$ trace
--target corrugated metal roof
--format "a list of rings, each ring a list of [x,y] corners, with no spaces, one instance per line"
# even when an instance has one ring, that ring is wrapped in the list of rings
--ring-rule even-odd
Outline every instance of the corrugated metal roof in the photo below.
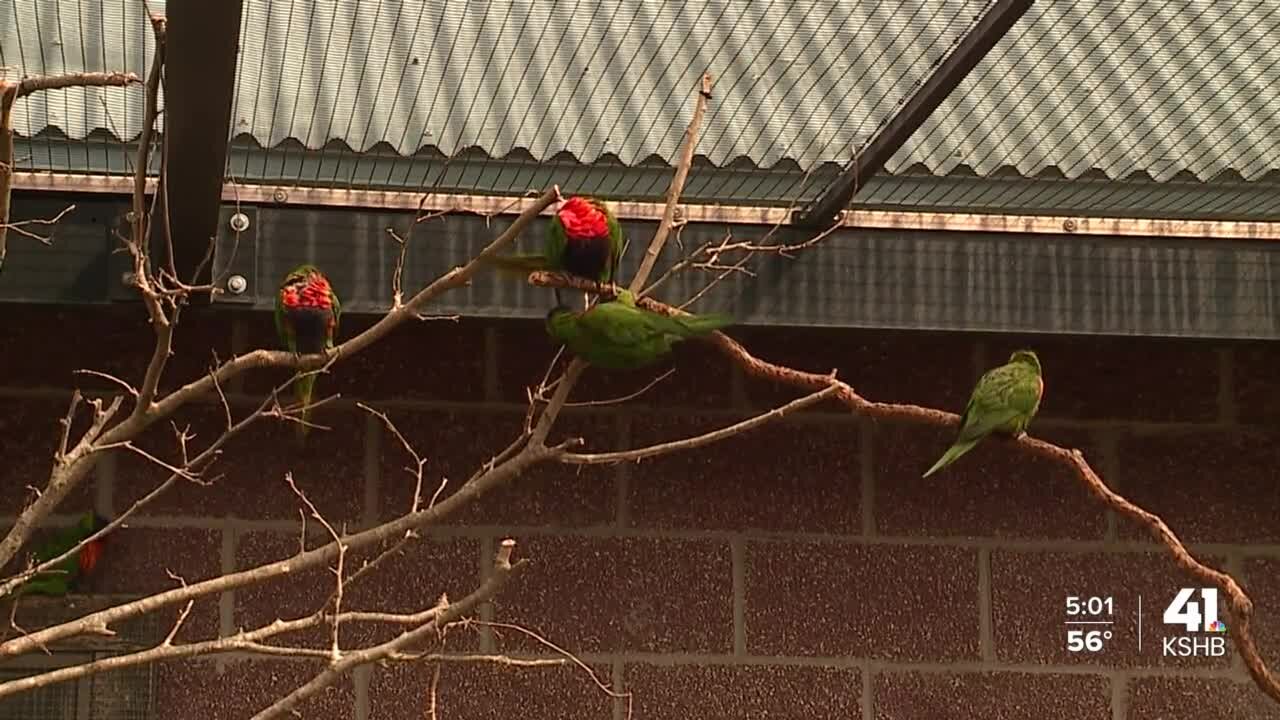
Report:
[[[674,156],[690,112],[695,77],[706,67],[717,76],[716,97],[699,150],[720,166],[744,156],[763,168],[791,158],[803,169],[846,159],[986,6],[986,0],[949,0],[854,3],[768,0],[696,2],[481,0],[246,0],[232,134],[249,133],[265,147],[293,138],[314,149],[337,137],[358,152],[385,143],[402,155],[430,145],[448,155],[475,145],[497,158],[521,147],[539,161],[565,151],[584,161],[614,156],[626,164]],[[1205,181],[1229,169],[1250,180],[1280,168],[1280,0],[1103,0],[1093,3],[1039,2],[887,166],[892,173],[918,163],[941,175],[962,164],[984,176],[1006,165],[1029,177],[1051,166],[1071,178],[1095,168],[1116,179],[1141,171],[1163,181],[1183,171]],[[11,13],[0,12],[0,63],[23,75],[106,68],[143,71],[149,49],[140,1],[13,0]],[[26,136],[55,125],[76,139],[101,126],[131,138],[140,117],[141,92],[91,89],[45,94],[25,101],[14,128]]]
[[[1044,215],[1280,221],[1280,184],[1219,179],[1209,185],[1186,178],[1157,183],[1143,178],[1125,181],[1094,177],[1083,178],[998,176],[983,178],[961,172],[935,177],[922,170],[872,178],[850,204],[856,209]],[[576,191],[588,190],[614,200],[652,200],[666,193],[672,169],[664,164],[627,167],[617,164],[584,165],[568,160],[536,162],[529,157],[447,159],[437,154],[423,153],[409,161],[388,151],[363,154],[306,150],[291,140],[268,150],[241,136],[229,148],[228,168],[239,183],[290,188],[300,185],[394,191],[425,186],[444,193],[520,195],[532,187],[558,186]],[[811,198],[840,171],[839,165],[830,162],[806,175],[795,168],[715,167],[699,164],[690,175],[681,197],[688,203],[751,206],[785,206]],[[18,139],[14,154],[24,159],[23,169],[38,171],[126,175],[135,156],[132,146],[97,136],[90,143],[68,139],[53,131],[32,140]]]

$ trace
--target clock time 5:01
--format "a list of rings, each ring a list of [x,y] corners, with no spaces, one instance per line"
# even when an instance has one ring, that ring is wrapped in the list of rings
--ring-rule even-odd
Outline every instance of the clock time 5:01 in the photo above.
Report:
[[[1113,598],[1109,596],[1104,597],[1092,596],[1087,597],[1067,596],[1066,601],[1066,615],[1071,616],[1085,615],[1089,616],[1114,615],[1114,605]]]

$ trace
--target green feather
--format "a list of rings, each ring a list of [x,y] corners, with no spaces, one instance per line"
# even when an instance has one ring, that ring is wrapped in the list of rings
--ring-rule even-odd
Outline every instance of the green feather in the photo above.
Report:
[[[487,258],[482,262],[508,275],[525,275],[537,271],[565,272],[564,261],[568,240],[564,227],[557,214],[553,214],[547,228],[542,254],[503,255]],[[615,282],[623,248],[623,238],[621,226],[612,212],[605,203],[597,199],[583,196],[585,200],[605,214],[609,240],[609,259],[599,276],[583,278],[605,284]]]
[[[988,371],[979,380],[972,393],[961,418],[961,424],[956,440],[943,455],[922,477],[926,478],[949,465],[969,451],[988,435],[998,433],[1016,436],[1023,433],[1037,412],[1043,392],[1042,372],[1038,357],[1031,350],[1019,350],[1012,354],[1008,363]]]
[[[35,576],[21,586],[17,592],[21,595],[41,595],[60,596],[65,595],[74,587],[80,576],[79,554],[77,553],[58,563],[48,571]],[[92,512],[83,515],[76,525],[56,532],[54,536],[33,551],[36,566],[65,553],[106,525],[105,521]]]
[[[294,354],[298,353],[296,332],[288,318],[287,310],[283,303],[283,287],[314,274],[324,275],[314,264],[303,264],[290,271],[281,282],[281,291],[276,293],[274,313],[276,328],[282,343]],[[312,374],[297,378],[292,385],[295,396],[302,405],[300,417],[303,422],[298,424],[296,434],[300,443],[304,442],[309,430],[306,424],[310,416],[310,404],[317,375]],[[329,297],[333,319],[332,328],[325,337],[325,347],[332,350],[335,346],[335,337],[340,327],[341,309],[340,300],[330,284]]]
[[[594,365],[611,369],[633,369],[650,365],[669,353],[676,342],[701,336],[732,324],[732,318],[720,314],[696,316],[668,317],[636,308],[630,293],[624,291],[617,300],[597,304],[585,312],[574,312],[562,306],[553,309],[547,316],[547,329],[550,336],[560,341],[575,355]]]

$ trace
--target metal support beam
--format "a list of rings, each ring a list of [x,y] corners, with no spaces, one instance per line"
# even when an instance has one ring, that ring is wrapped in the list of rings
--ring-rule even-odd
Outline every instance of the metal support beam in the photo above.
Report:
[[[1042,215],[859,209],[845,212],[839,223],[848,228],[918,231],[1003,233],[1041,235],[1070,235],[1100,237],[1181,238],[1204,240],[1245,240],[1280,242],[1280,221],[1256,221],[1064,215]],[[261,184],[235,185],[229,183],[221,190],[223,204],[243,203],[248,206],[341,208],[352,211],[409,212],[421,206],[424,210],[515,216],[535,201],[527,196],[479,195],[378,191],[299,187],[287,188]],[[26,193],[54,193],[116,195],[126,202],[133,181],[129,177],[34,173],[14,173],[14,190]],[[680,204],[681,215],[690,224],[709,223],[773,227],[789,221],[786,207],[691,204]],[[657,221],[663,215],[663,203],[610,202],[615,215],[622,221]],[[148,180],[147,193],[155,192],[155,179]]]
[[[241,25],[242,0],[172,0],[165,5],[168,21],[168,46],[165,73],[165,141],[167,145],[167,207],[174,244],[176,270],[185,279],[190,277],[206,252],[217,225],[222,192]]]
[[[835,181],[816,199],[794,214],[791,224],[804,228],[817,229],[830,227],[839,221],[839,214],[867,181],[882,170],[885,164],[967,76],[1033,4],[1034,0],[999,0],[970,30],[960,41],[951,53],[940,62],[898,113],[882,126]]]

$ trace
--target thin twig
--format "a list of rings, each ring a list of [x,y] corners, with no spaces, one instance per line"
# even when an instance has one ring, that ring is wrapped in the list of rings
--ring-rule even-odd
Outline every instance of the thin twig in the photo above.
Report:
[[[584,454],[576,453],[563,453],[556,456],[556,460],[563,463],[584,465],[617,463],[627,461],[634,461],[702,447],[731,437],[761,426],[829,398],[837,394],[838,387],[829,386],[743,421],[700,435],[626,451]]]

